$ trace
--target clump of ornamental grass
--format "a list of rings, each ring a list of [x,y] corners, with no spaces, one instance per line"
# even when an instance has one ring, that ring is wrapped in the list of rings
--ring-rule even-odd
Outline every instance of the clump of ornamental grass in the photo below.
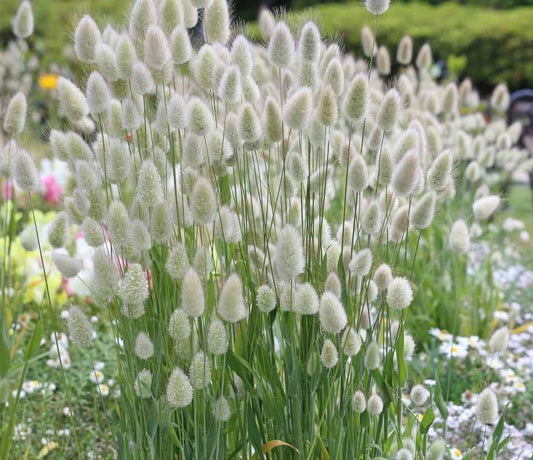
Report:
[[[92,272],[87,280],[95,302],[107,313],[114,335],[123,339],[124,350],[117,348],[121,406],[118,437],[130,453],[161,456],[250,456],[278,438],[311,459],[326,451],[334,458],[388,454],[392,439],[402,446],[403,432],[421,420],[403,405],[402,391],[407,379],[407,363],[416,345],[406,329],[411,309],[418,308],[417,258],[428,249],[425,240],[440,212],[454,197],[456,184],[464,183],[453,169],[476,160],[485,173],[493,157],[482,152],[494,146],[494,163],[503,157],[490,140],[480,142],[473,159],[468,126],[481,121],[459,113],[466,89],[442,91],[429,72],[433,57],[428,43],[417,52],[416,68],[410,67],[397,79],[390,79],[390,54],[367,28],[363,33],[364,54],[374,63],[344,55],[336,44],[324,44],[317,26],[309,22],[296,31],[264,10],[259,23],[265,43],[260,45],[230,31],[230,8],[224,0],[136,0],[124,29],[107,26],[105,35],[89,16],[83,16],[74,33],[76,56],[91,67],[87,81],[79,84],[62,77],[58,84],[59,107],[73,129],[52,131],[50,140],[54,154],[66,162],[74,178],[62,211],[51,225],[48,238],[56,249],[69,248],[71,236],[80,229],[92,249]],[[497,195],[487,195],[456,209],[448,242],[457,257],[469,250],[467,223],[458,214],[487,220],[501,204]],[[30,193],[39,187],[31,155],[18,152],[15,159],[15,178],[20,188]],[[20,131],[26,107],[19,96],[3,123],[13,138]],[[413,450],[400,449],[402,459],[428,455],[427,429],[418,431]],[[502,124],[492,128],[497,135],[510,131],[500,143],[509,159],[521,160],[512,147],[518,137]],[[413,40],[403,37],[396,58],[404,66],[411,65]],[[419,411],[433,403],[425,388],[417,384],[411,393]],[[89,117],[97,127],[92,139],[82,139],[75,127]],[[69,327],[87,343],[82,313],[75,310]],[[374,16],[386,13],[390,1],[368,0],[363,3]],[[67,274],[75,275],[75,264],[59,252],[55,262]],[[198,24],[206,43],[190,39],[187,30]],[[507,100],[500,88],[493,105],[501,109]],[[484,407],[479,412],[486,420],[495,412]],[[428,450],[434,458],[441,456],[439,446]],[[155,433],[148,444],[143,433]]]

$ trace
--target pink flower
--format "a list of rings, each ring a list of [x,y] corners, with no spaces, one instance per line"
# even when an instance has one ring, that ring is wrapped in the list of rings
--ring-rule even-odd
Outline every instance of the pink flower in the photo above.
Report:
[[[2,184],[2,189],[1,193],[2,197],[2,201],[6,201],[11,199],[13,195],[13,183],[9,181],[4,181]]]
[[[42,181],[45,189],[43,194],[43,198],[50,203],[56,205],[59,201],[59,199],[63,192],[61,185],[57,181],[54,175],[48,175],[43,178]]]

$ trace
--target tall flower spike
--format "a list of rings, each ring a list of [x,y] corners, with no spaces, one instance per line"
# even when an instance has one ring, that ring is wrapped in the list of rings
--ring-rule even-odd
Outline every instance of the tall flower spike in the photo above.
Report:
[[[32,9],[31,4],[28,0],[24,0],[20,4],[12,23],[13,28],[13,32],[17,38],[21,39],[25,39],[32,35],[34,28],[34,18]]]
[[[74,49],[77,57],[81,60],[87,63],[92,63],[95,59],[95,53],[96,45],[101,41],[101,35],[97,25],[89,15],[84,15],[76,27],[74,34]]]

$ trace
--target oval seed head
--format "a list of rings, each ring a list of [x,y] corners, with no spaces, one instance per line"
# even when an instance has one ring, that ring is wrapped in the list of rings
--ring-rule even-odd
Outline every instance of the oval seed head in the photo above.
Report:
[[[489,196],[481,198],[477,200],[473,203],[473,209],[474,217],[479,220],[487,219],[493,214],[500,204],[500,197],[493,195],[489,195]]]
[[[96,66],[98,70],[106,79],[110,81],[114,81],[118,79],[118,75],[116,55],[114,50],[110,46],[103,42],[99,42],[96,46],[95,51],[95,56]]]
[[[387,185],[391,182],[392,176],[394,170],[394,166],[391,154],[388,148],[384,147],[378,157],[377,162],[378,162],[377,167],[377,182],[381,185]]]
[[[313,286],[309,283],[304,283],[296,287],[294,299],[294,312],[299,314],[306,315],[311,315],[317,313],[319,309],[319,299],[317,294]]]
[[[379,290],[384,290],[388,288],[393,279],[392,274],[391,267],[387,264],[382,264],[375,270],[374,274],[373,279],[377,286]]]
[[[435,193],[431,191],[427,193],[416,203],[411,212],[410,219],[415,228],[422,229],[428,228],[433,220],[435,212],[436,197]]]
[[[318,108],[318,120],[325,126],[331,126],[335,124],[338,117],[337,98],[334,91],[330,85],[325,85],[321,90],[319,95]]]
[[[366,208],[364,211],[362,221],[362,228],[365,233],[369,235],[373,235],[378,234],[381,228],[382,218],[381,208],[378,201],[372,201]]]
[[[348,185],[351,190],[356,193],[362,192],[366,188],[368,184],[368,169],[366,163],[364,159],[361,155],[356,154],[353,159],[348,169]]]
[[[191,210],[194,221],[200,225],[204,225],[211,224],[215,219],[217,207],[217,201],[213,187],[209,180],[204,177],[200,177],[195,182],[191,198]]]
[[[40,177],[31,155],[27,152],[23,150],[19,150],[16,154],[14,168],[14,176],[16,185],[25,192],[36,192],[40,190]]]
[[[413,401],[416,406],[419,407],[423,406],[427,401],[429,397],[429,392],[423,385],[419,384],[417,384],[411,389],[410,396],[411,401]]]
[[[378,46],[373,33],[369,27],[365,26],[361,31],[361,42],[364,55],[369,58],[376,55]]]
[[[366,400],[365,396],[363,392],[359,390],[358,390],[356,391],[355,391],[352,397],[352,409],[357,413],[363,413],[366,409]]]
[[[342,349],[345,355],[350,356],[354,356],[358,354],[361,348],[362,342],[360,337],[356,330],[350,326],[346,328],[341,339]]]
[[[161,177],[154,163],[150,160],[145,160],[142,164],[138,176],[136,192],[137,199],[141,205],[150,208],[154,207],[163,200],[163,192],[161,180]]]
[[[82,61],[88,63],[94,62],[95,58],[95,50],[96,46],[101,40],[101,35],[97,25],[89,15],[84,15],[76,27],[74,34],[74,49],[77,57]]]
[[[432,442],[428,449],[426,457],[427,460],[442,460],[447,451],[446,444],[443,440],[437,440]]]
[[[221,78],[217,93],[222,100],[231,104],[237,103],[241,100],[242,96],[241,74],[238,66],[234,65],[228,67]]]
[[[152,240],[156,243],[165,243],[173,236],[173,217],[171,207],[167,201],[163,200],[155,205],[152,211],[152,218],[150,232]]]
[[[510,98],[509,92],[505,83],[500,83],[495,88],[491,97],[491,107],[496,113],[500,114],[504,114],[507,110],[509,106]]]
[[[418,174],[420,167],[420,159],[417,153],[413,151],[406,154],[399,162],[394,169],[391,181],[393,191],[398,196],[408,196],[413,192],[417,184]]]
[[[186,115],[186,124],[189,130],[194,134],[200,136],[206,135],[208,133],[213,129],[214,125],[213,118],[210,111],[203,101],[197,97],[193,97],[187,104]]]
[[[449,240],[450,246],[453,251],[457,253],[465,253],[469,250],[470,244],[470,238],[468,228],[465,221],[459,218],[452,226],[450,232]]]
[[[361,277],[366,276],[370,271],[372,264],[373,259],[371,249],[365,248],[355,253],[349,265],[349,269],[355,275]]]
[[[451,175],[453,163],[453,157],[450,150],[446,150],[437,156],[427,174],[427,183],[432,189],[438,192],[444,190],[448,186]]]
[[[236,37],[232,44],[231,53],[231,59],[233,63],[239,67],[240,72],[243,77],[251,76],[254,66],[254,61],[249,42],[243,35],[238,35],[240,36]]]
[[[126,131],[131,132],[135,131],[141,126],[142,122],[142,115],[137,105],[133,99],[129,98],[122,102],[121,117],[121,122],[122,126]]]
[[[186,314],[191,317],[198,317],[202,315],[205,309],[205,298],[203,285],[199,276],[193,268],[189,268],[183,279],[181,295],[181,306]]]
[[[287,25],[282,20],[276,24],[271,36],[268,47],[268,54],[271,62],[276,66],[280,68],[286,68],[291,66],[294,49],[294,39]]]
[[[412,59],[413,49],[413,43],[411,37],[405,34],[402,38],[398,46],[397,52],[397,56],[396,58],[399,63],[403,65],[409,65]]]
[[[203,389],[207,387],[211,382],[211,367],[209,359],[207,355],[201,351],[198,351],[194,356],[191,362],[189,372],[189,376],[192,387],[197,390]]]
[[[131,84],[131,89],[134,94],[141,95],[149,94],[153,93],[155,88],[155,84],[151,73],[147,66],[143,62],[138,61],[132,65]]]
[[[300,234],[292,225],[286,225],[279,233],[273,263],[277,277],[283,281],[289,281],[295,278],[303,272],[305,261],[303,251],[302,239]]]
[[[212,46],[208,44],[204,44],[194,59],[193,64],[193,69],[198,85],[205,90],[213,89],[215,81],[215,75],[214,71],[218,60],[218,58]]]
[[[260,121],[254,108],[251,104],[246,102],[241,107],[238,114],[238,126],[240,138],[243,142],[251,144],[260,139],[262,134],[262,130]]]
[[[93,272],[90,284],[91,291],[97,294],[97,298],[103,300],[107,301],[108,298],[113,295],[117,288],[119,280],[117,271],[114,262],[109,257],[104,249],[97,249],[94,253],[92,261],[93,263]]]
[[[322,327],[325,332],[334,333],[338,333],[347,325],[347,316],[344,308],[337,297],[332,292],[324,292],[320,300],[319,315],[320,322]]]
[[[184,114],[185,110],[185,100],[181,96],[177,94],[173,94],[168,102],[167,109],[167,114],[168,122],[171,128],[178,130],[179,129],[184,129],[186,125],[186,122]]]
[[[120,37],[117,44],[116,51],[116,68],[118,77],[125,80],[130,78],[132,74],[133,64],[136,62],[137,58],[134,46],[129,37],[126,33],[122,33]]]
[[[502,327],[494,332],[491,337],[489,343],[489,350],[493,353],[502,353],[506,351],[508,346],[509,340],[509,329],[506,327]]]
[[[390,308],[397,310],[402,310],[406,308],[411,304],[413,297],[413,292],[408,280],[402,277],[396,277],[390,282],[387,292],[387,302]]]
[[[491,424],[497,419],[498,415],[498,402],[495,394],[491,388],[485,388],[478,397],[477,402],[475,408],[475,412],[477,416],[481,423],[486,424]]]
[[[257,305],[260,310],[265,313],[268,313],[275,309],[276,305],[276,297],[274,291],[267,285],[263,285],[258,288],[256,296]]]
[[[20,4],[12,23],[13,32],[16,37],[20,39],[25,39],[32,35],[34,28],[34,18],[32,9],[31,4],[28,0],[24,0]]]
[[[144,40],[144,61],[149,68],[153,70],[161,70],[170,59],[171,57],[170,49],[165,34],[161,28],[156,25],[150,25],[147,30]]]
[[[270,39],[276,25],[276,21],[271,11],[266,8],[261,8],[259,15],[258,22],[259,27],[261,34],[262,39],[267,43]]]
[[[373,340],[368,346],[364,358],[364,365],[367,370],[372,370],[376,369],[380,366],[381,354],[380,348],[378,344]]]
[[[144,360],[148,359],[152,357],[154,353],[154,346],[148,334],[144,332],[139,332],[136,338],[135,343],[135,353],[138,358]]]
[[[178,0],[162,0],[159,5],[159,19],[160,25],[166,35],[170,35],[175,27],[184,25],[184,14],[183,7],[182,3]]]
[[[425,43],[420,49],[416,59],[416,65],[418,69],[422,69],[427,70],[432,64],[433,60],[431,48],[429,44]]]
[[[225,354],[228,348],[228,338],[226,329],[223,323],[217,319],[213,319],[210,324],[207,335],[207,348],[208,352],[217,355],[221,355]]]
[[[326,339],[323,345],[320,357],[323,366],[329,369],[333,368],[338,362],[339,357],[337,349],[333,343],[330,339]]]
[[[130,264],[128,270],[124,276],[120,281],[118,285],[118,295],[125,305],[130,306],[135,306],[142,305],[149,295],[149,291],[148,282],[140,264]]]
[[[130,235],[130,229],[131,223],[129,218],[127,209],[121,201],[114,200],[110,205],[107,218],[107,227],[110,239],[113,245],[114,245],[118,248],[128,246],[131,240]]]
[[[58,159],[63,161],[67,161],[69,157],[66,134],[57,130],[53,129],[50,133],[49,139],[51,148],[54,156]]]
[[[290,97],[286,102],[284,107],[283,116],[285,123],[289,128],[300,130],[306,128],[308,124],[311,115],[313,99],[311,90],[306,87],[299,89],[290,96]]]
[[[170,38],[170,48],[173,62],[177,65],[181,65],[187,63],[191,59],[192,53],[192,47],[188,33],[186,28],[178,25],[172,32]]]
[[[376,394],[372,394],[374,395],[371,395],[367,402],[367,406],[368,412],[372,415],[376,416],[380,415],[383,410],[383,402],[380,396]]]
[[[385,46],[380,46],[377,53],[376,62],[377,68],[380,75],[386,76],[390,74],[391,70],[391,63],[390,56],[388,50]]]
[[[21,133],[24,129],[26,121],[27,105],[26,96],[22,93],[18,91],[11,99],[7,107],[3,124],[4,131],[11,136]]]
[[[93,339],[93,330],[90,322],[82,310],[78,306],[73,306],[69,308],[67,324],[70,340],[75,344],[84,347],[89,347]]]
[[[190,0],[182,0],[184,15],[184,28],[189,29],[195,27],[198,22],[198,11],[196,7],[192,4]]]
[[[442,101],[442,112],[452,114],[457,111],[458,103],[458,91],[457,86],[454,82],[450,82],[446,87],[444,93]]]
[[[224,45],[228,42],[231,33],[230,26],[230,17],[227,0],[214,0],[209,7],[204,10],[204,27],[207,43],[213,43],[217,42]]]
[[[335,272],[330,272],[325,282],[324,287],[324,291],[330,292],[334,294],[338,298],[340,298],[342,293],[342,288],[339,277]],[[339,254],[340,256],[340,250]],[[338,256],[337,259],[338,261]],[[340,249],[340,245],[339,248]]]
[[[393,88],[388,91],[384,97],[377,116],[377,125],[385,132],[389,132],[394,129],[398,120],[400,108],[400,94]]]
[[[235,323],[245,319],[247,315],[247,311],[242,291],[243,289],[240,277],[236,274],[231,274],[225,283],[221,291],[218,304],[218,313],[222,319],[228,322]]]
[[[188,271],[189,267],[189,263],[187,253],[185,247],[182,242],[178,242],[174,244],[174,245],[168,255],[166,262],[165,267],[172,279],[182,279]]]
[[[214,419],[218,422],[225,422],[229,420],[231,416],[230,404],[228,400],[225,396],[220,396],[214,403],[213,411],[213,415]]]
[[[307,22],[302,29],[298,46],[298,51],[302,62],[317,62],[319,58],[321,49],[321,40],[320,33],[316,25],[312,22]]]
[[[404,447],[404,448],[399,449],[395,457],[395,460],[413,460],[414,456],[410,449]],[[406,444],[404,441],[404,445]]]
[[[111,98],[108,86],[101,74],[95,71],[90,74],[87,82],[86,95],[90,113],[95,116],[107,110],[109,106]]]
[[[380,15],[384,13],[388,10],[390,2],[390,0],[366,0],[364,1],[366,9],[372,14],[377,15],[375,16]]]
[[[87,243],[90,246],[95,248],[101,246],[105,241],[103,232],[99,224],[94,220],[89,217],[85,217],[82,224],[82,230],[84,234],[84,238]]]
[[[169,323],[169,334],[174,341],[183,341],[189,338],[191,333],[191,328],[190,319],[182,308],[177,308],[173,313],[170,318]]]
[[[350,121],[360,121],[365,117],[369,103],[368,77],[364,74],[360,73],[350,82],[344,101],[343,106],[344,112]]]
[[[70,121],[75,122],[87,116],[89,112],[89,108],[84,94],[79,88],[70,81],[63,77],[59,77],[57,87],[61,111],[68,117]]]
[[[166,394],[167,401],[170,406],[174,408],[182,408],[187,406],[192,402],[193,396],[193,389],[189,379],[180,367],[176,367],[171,374],[167,385]]]
[[[144,369],[138,373],[135,379],[134,388],[135,394],[139,397],[144,399],[152,397],[151,384],[152,386],[152,374],[148,369]]]
[[[142,56],[144,40],[149,26],[157,22],[157,12],[152,0],[136,0],[131,10],[130,15],[128,28],[130,37],[131,37],[138,53]]]
[[[48,231],[48,239],[52,247],[56,248],[60,248],[66,245],[69,241],[69,237],[70,229],[68,215],[65,211],[62,211],[57,214],[55,218],[50,224]]]
[[[408,223],[408,218],[409,210],[407,205],[406,205],[399,208],[396,212],[393,218],[391,227],[391,240],[398,243],[398,242],[402,241],[405,235]]]
[[[280,141],[282,137],[282,120],[281,111],[278,103],[274,99],[269,97],[266,101],[265,105],[265,109],[263,123],[265,136],[268,141],[272,143],[276,143]]]

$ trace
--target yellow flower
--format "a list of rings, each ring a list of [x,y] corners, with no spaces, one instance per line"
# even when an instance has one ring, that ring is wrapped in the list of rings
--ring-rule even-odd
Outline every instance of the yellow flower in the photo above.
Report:
[[[39,75],[38,82],[39,86],[44,90],[54,90],[57,88],[57,84],[59,76],[55,74],[49,73],[48,73],[40,76]]]

